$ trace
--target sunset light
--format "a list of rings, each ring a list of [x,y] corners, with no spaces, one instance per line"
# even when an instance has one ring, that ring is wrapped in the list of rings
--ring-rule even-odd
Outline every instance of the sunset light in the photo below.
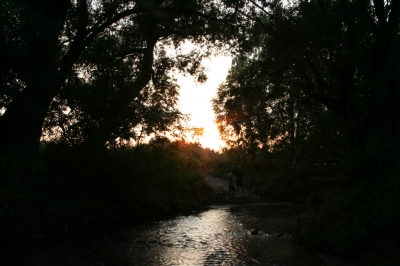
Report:
[[[400,0],[353,1],[315,0],[181,0],[26,1],[5,0],[0,5],[0,183],[0,242],[4,244],[0,265],[298,265],[400,265],[400,234],[398,225],[400,214]]]
[[[191,119],[189,122],[189,127],[204,128],[203,135],[197,138],[203,147],[208,147],[215,150],[219,150],[220,148],[225,146],[224,142],[220,139],[216,124],[214,122],[214,113],[212,109],[211,99],[216,96],[218,85],[225,80],[231,65],[231,57],[225,56],[220,56],[209,59],[203,61],[204,65],[208,68],[207,74],[209,79],[203,84],[196,84],[193,79],[193,77],[178,76],[178,83],[180,87],[179,108],[183,113],[191,115]]]

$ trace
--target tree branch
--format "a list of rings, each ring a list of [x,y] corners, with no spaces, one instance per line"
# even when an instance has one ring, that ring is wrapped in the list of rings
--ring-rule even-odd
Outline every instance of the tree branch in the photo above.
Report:
[[[127,56],[131,54],[138,53],[142,54],[146,52],[147,48],[126,48],[123,52],[123,57]]]
[[[381,28],[386,22],[386,16],[385,11],[384,0],[373,0],[374,5],[375,13],[378,19],[378,23],[380,26]]]
[[[264,8],[259,5],[259,4],[252,0],[247,0],[250,2],[258,8],[264,13],[271,19],[273,18],[271,14],[267,12]],[[271,4],[272,3],[268,3],[267,6],[270,6]]]
[[[29,5],[18,8],[11,12],[7,14],[0,16],[0,23],[7,21],[9,19],[17,14],[21,11],[29,7],[27,6]]]
[[[399,25],[400,15],[400,1],[391,1],[391,10],[389,14],[389,16],[388,23],[391,31],[392,31],[396,30]]]

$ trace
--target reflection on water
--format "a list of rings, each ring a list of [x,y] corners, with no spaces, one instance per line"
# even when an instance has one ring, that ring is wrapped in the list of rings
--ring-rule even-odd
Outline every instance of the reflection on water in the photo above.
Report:
[[[100,234],[82,235],[72,237],[67,240],[49,241],[33,248],[25,249],[22,254],[20,250],[11,252],[6,259],[14,265],[177,265],[342,265],[338,262],[322,260],[317,254],[311,254],[307,252],[297,243],[293,234],[296,226],[296,214],[290,205],[266,205],[264,206],[246,206],[216,207],[196,215],[182,216],[148,225],[138,226]],[[258,235],[250,235],[249,230],[258,228]]]
[[[275,206],[222,207],[211,209],[197,215],[176,218],[172,220],[164,221],[150,227],[138,228],[131,231],[131,235],[134,240],[129,249],[128,255],[136,265],[324,265],[324,263],[318,256],[306,253],[296,241],[292,234],[295,226],[295,215],[289,206]],[[248,232],[254,228],[259,229],[258,235],[252,235]],[[277,234],[284,234],[278,238]]]

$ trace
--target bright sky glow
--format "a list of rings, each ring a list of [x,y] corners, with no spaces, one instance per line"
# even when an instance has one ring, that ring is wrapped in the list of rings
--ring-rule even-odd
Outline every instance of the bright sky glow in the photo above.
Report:
[[[208,79],[206,83],[202,84],[195,84],[193,77],[187,76],[177,75],[177,80],[180,87],[179,108],[182,113],[190,114],[192,119],[188,122],[190,127],[204,127],[204,135],[199,138],[199,141],[203,147],[208,147],[215,150],[219,150],[225,146],[224,142],[220,139],[216,124],[214,122],[215,116],[212,107],[211,99],[215,97],[219,84],[223,82],[225,79],[231,66],[232,57],[227,56],[219,56],[204,60],[203,65],[207,67],[208,71],[207,72]]]

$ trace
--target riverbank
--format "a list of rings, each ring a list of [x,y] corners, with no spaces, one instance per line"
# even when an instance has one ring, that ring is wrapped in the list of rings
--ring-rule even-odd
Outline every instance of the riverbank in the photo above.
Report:
[[[278,201],[267,198],[266,196],[261,194],[257,194],[250,190],[244,187],[244,195],[242,194],[242,190],[240,189],[239,193],[233,197],[230,197],[229,194],[228,180],[225,180],[221,178],[209,175],[205,175],[205,179],[207,183],[213,191],[213,196],[212,205],[238,205],[261,204],[272,204],[291,205],[294,203]]]
[[[170,264],[179,265],[207,265],[228,263],[242,265],[259,265],[275,263],[277,265],[300,262],[304,265],[314,266],[321,265],[339,266],[352,264],[339,260],[333,256],[310,252],[301,245],[297,236],[297,219],[300,210],[287,203],[264,199],[245,189],[245,196],[229,200],[229,195],[225,180],[210,176],[204,176],[204,179],[214,195],[208,209],[193,209],[170,216],[166,216],[143,223],[134,223],[93,230],[85,230],[65,232],[58,235],[44,236],[33,241],[24,242],[13,246],[3,246],[0,252],[4,252],[2,261],[8,265],[22,266],[79,265],[166,265]],[[252,229],[257,229],[257,234],[251,234]]]
[[[307,251],[298,242],[296,235],[296,222],[297,210],[288,205],[272,204],[256,205],[258,204],[240,205],[231,204],[222,206],[214,205],[209,209],[196,213],[185,215],[180,215],[143,224],[126,226],[94,232],[85,232],[52,239],[46,238],[36,242],[35,245],[22,245],[13,248],[7,247],[3,248],[2,262],[6,265],[22,266],[51,266],[55,265],[74,266],[105,265],[126,266],[191,265],[195,266],[206,265],[297,265],[318,266],[322,265],[339,266],[348,265],[334,258]],[[252,229],[258,229],[256,234],[251,234]]]
[[[304,207],[300,204],[275,200],[270,199],[260,193],[255,193],[251,190],[245,189],[245,196],[238,196],[232,199],[229,196],[228,180],[208,175],[206,175],[205,178],[208,184],[214,192],[214,198],[213,202],[214,206],[227,206],[231,211],[236,212],[245,206],[288,206],[294,214],[290,232],[291,236],[296,239],[297,245],[302,246],[308,252],[312,252],[312,249],[301,244],[303,243],[299,235],[299,218],[304,210]],[[346,266],[362,265],[360,258],[356,261],[354,258],[350,260],[349,258],[342,259],[337,256],[338,255],[321,252],[316,252],[316,256],[321,259],[320,265],[348,265]],[[277,235],[284,235],[286,234],[276,230],[274,234]],[[258,230],[264,230],[262,223],[260,223]],[[271,224],[270,220],[266,219],[263,224]],[[278,229],[282,227],[282,225],[276,225]],[[269,230],[273,230],[271,227]]]
[[[152,220],[190,211],[210,203],[212,194],[204,180],[202,172],[202,148],[194,144],[182,145],[165,141],[159,141],[133,148],[105,149],[95,152],[57,144],[47,144],[42,146],[37,162],[15,162],[14,168],[4,175],[0,181],[0,240],[5,242],[14,241],[18,242],[47,237],[47,235],[60,234],[66,232],[111,227],[132,222]]]

